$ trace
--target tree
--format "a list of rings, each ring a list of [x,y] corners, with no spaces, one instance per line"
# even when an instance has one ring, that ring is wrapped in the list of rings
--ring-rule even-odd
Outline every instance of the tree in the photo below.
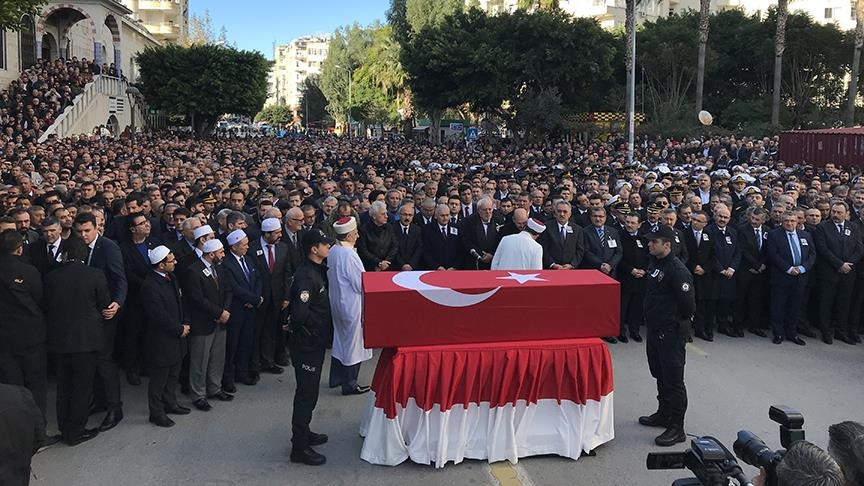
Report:
[[[289,106],[281,104],[275,104],[264,107],[255,117],[255,121],[267,122],[270,126],[285,126],[290,125],[293,121],[293,112]]]
[[[228,46],[228,33],[226,28],[223,24],[217,34],[212,24],[212,20],[208,9],[201,15],[192,14],[189,19],[188,33],[183,45],[188,47],[197,44],[201,45],[210,44],[214,44]]]
[[[700,0],[699,25],[697,70],[696,93],[696,106],[695,111],[697,115],[703,108],[703,99],[707,43],[709,34],[710,22],[710,0]]]
[[[298,112],[303,124],[307,128],[316,124],[330,124],[332,120],[327,111],[328,102],[320,88],[319,83],[319,79],[317,75],[310,75],[305,79],[301,88],[300,102],[298,108]]]
[[[355,24],[349,27],[340,28],[333,35],[329,43],[328,56],[322,64],[319,80],[319,87],[328,101],[327,108],[328,113],[339,123],[347,123],[347,116],[349,109],[353,111],[355,107],[353,100],[353,86],[349,86],[349,79],[353,79],[356,71],[361,65],[372,42],[373,28],[365,28]]]
[[[776,27],[774,57],[774,72],[772,96],[771,125],[775,127],[779,127],[782,73],[783,56],[786,45],[785,37],[786,31],[786,23],[788,15],[788,0],[778,0],[778,4],[776,12]]]
[[[856,101],[858,94],[858,86],[861,68],[860,63],[862,45],[864,45],[864,0],[856,0],[854,6],[856,25],[854,32],[854,46],[850,78],[848,86],[847,103],[846,110],[844,114],[844,124],[847,126],[853,126],[854,124]]]
[[[140,67],[141,91],[150,106],[174,115],[186,116],[196,135],[201,136],[211,131],[222,114],[229,113],[248,116],[252,116],[260,111],[267,97],[267,80],[271,62],[257,51],[242,51],[222,46],[196,44],[190,47],[168,44],[163,46],[149,47],[139,54],[137,60]]]
[[[31,18],[35,18],[42,7],[48,3],[48,0],[0,0],[0,30],[18,30],[24,27],[22,20],[25,15],[29,15]]]

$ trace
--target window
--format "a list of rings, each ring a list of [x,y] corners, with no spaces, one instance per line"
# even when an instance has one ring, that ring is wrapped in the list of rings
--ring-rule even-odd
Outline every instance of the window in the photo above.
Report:
[[[824,18],[827,19],[832,19],[833,17],[833,8],[825,8],[824,11]]]
[[[0,69],[7,69],[6,62],[6,33],[4,30],[0,30]]]

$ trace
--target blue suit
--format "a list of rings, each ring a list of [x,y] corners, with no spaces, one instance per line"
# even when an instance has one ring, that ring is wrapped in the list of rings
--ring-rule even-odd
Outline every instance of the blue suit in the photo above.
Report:
[[[249,254],[245,258],[246,266],[248,270],[248,278],[234,254],[230,250],[226,255],[221,266],[221,270],[225,275],[225,280],[232,296],[229,311],[231,315],[227,325],[227,338],[225,364],[223,373],[222,386],[233,386],[236,381],[246,382],[251,379],[249,366],[254,346],[256,309],[261,305],[263,292],[263,282],[254,260],[254,256]]]
[[[798,275],[792,275],[787,272],[794,266],[792,249],[790,245],[786,230],[781,227],[768,233],[768,237],[765,243],[765,250],[768,260],[771,278],[771,322],[775,337],[791,339],[797,337],[797,327],[801,306],[801,300],[804,295],[808,277],[812,270],[816,259],[816,255],[812,237],[808,231],[797,230],[800,252],[799,267],[803,267],[805,272]]]

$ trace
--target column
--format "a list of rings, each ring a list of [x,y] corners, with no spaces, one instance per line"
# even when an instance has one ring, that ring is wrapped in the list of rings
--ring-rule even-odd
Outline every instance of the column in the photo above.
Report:
[[[122,75],[122,59],[121,50],[119,45],[114,45],[114,63],[119,75]]]
[[[96,65],[101,66],[104,61],[102,58],[102,46],[101,42],[94,40],[94,54],[93,58]]]

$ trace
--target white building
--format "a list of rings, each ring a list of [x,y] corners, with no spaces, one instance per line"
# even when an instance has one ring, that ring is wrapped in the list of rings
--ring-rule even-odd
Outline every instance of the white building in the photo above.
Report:
[[[269,96],[266,104],[283,104],[292,108],[296,113],[300,100],[303,83],[308,76],[320,73],[322,64],[327,57],[330,40],[328,36],[305,36],[294,40],[288,44],[274,46],[274,61],[269,78]]]
[[[158,40],[162,42],[182,42],[188,34],[189,14],[189,0],[122,0],[122,3],[132,11],[131,17],[139,22]]]

